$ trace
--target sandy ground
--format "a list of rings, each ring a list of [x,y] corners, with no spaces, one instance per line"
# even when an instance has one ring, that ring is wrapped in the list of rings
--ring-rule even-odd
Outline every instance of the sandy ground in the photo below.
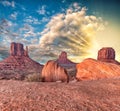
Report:
[[[15,81],[11,80],[0,80],[0,111],[120,111],[120,78],[115,78],[113,79],[107,79],[91,81],[72,82],[68,83],[52,83],[32,82]]]

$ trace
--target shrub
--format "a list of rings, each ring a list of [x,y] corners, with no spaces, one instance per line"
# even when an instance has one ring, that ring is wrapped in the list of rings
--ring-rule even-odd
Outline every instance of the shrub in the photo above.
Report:
[[[35,74],[30,74],[25,77],[25,81],[32,82],[41,82],[41,79],[40,74],[33,73]]]

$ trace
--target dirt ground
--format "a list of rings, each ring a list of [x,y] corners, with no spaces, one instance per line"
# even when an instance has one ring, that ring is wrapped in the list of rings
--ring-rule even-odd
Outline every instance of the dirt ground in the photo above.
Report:
[[[52,83],[48,82],[47,83],[39,82],[26,82],[22,81],[6,80],[0,80],[0,111],[120,111],[120,78],[116,78],[112,79],[108,79],[89,81],[82,81],[78,82],[62,83],[56,82]]]

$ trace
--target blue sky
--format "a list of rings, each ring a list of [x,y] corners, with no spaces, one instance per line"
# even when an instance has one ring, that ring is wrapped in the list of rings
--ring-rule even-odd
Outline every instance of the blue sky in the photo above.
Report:
[[[118,32],[114,32],[119,28],[119,21],[120,17],[119,12],[120,9],[119,4],[120,4],[119,0],[63,0],[0,0],[0,60],[6,58],[9,54],[9,47],[11,42],[20,42],[24,44],[29,46],[30,56],[35,60],[41,63],[45,63],[48,60],[57,58],[57,57],[61,51],[66,51],[70,59],[74,61],[78,62],[82,60],[87,57],[96,57],[96,54],[91,54],[92,52],[97,50],[103,46],[111,45],[117,49],[119,47],[118,40],[119,42]],[[112,37],[110,43],[103,42],[103,38],[99,37],[100,36],[109,33],[107,28],[114,29],[113,33],[115,33],[117,37]],[[115,43],[113,45],[112,42],[114,39]],[[104,40],[107,41],[108,37]],[[92,44],[95,43],[94,47]]]

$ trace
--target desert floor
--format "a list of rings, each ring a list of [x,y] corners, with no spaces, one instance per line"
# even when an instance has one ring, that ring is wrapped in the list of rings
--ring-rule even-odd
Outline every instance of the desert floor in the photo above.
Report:
[[[0,111],[120,111],[120,78],[116,78],[112,79],[108,79],[89,81],[83,81],[77,82],[63,83],[53,82],[55,83],[46,82],[48,83],[36,82],[26,82],[22,81],[6,80],[0,80]]]

